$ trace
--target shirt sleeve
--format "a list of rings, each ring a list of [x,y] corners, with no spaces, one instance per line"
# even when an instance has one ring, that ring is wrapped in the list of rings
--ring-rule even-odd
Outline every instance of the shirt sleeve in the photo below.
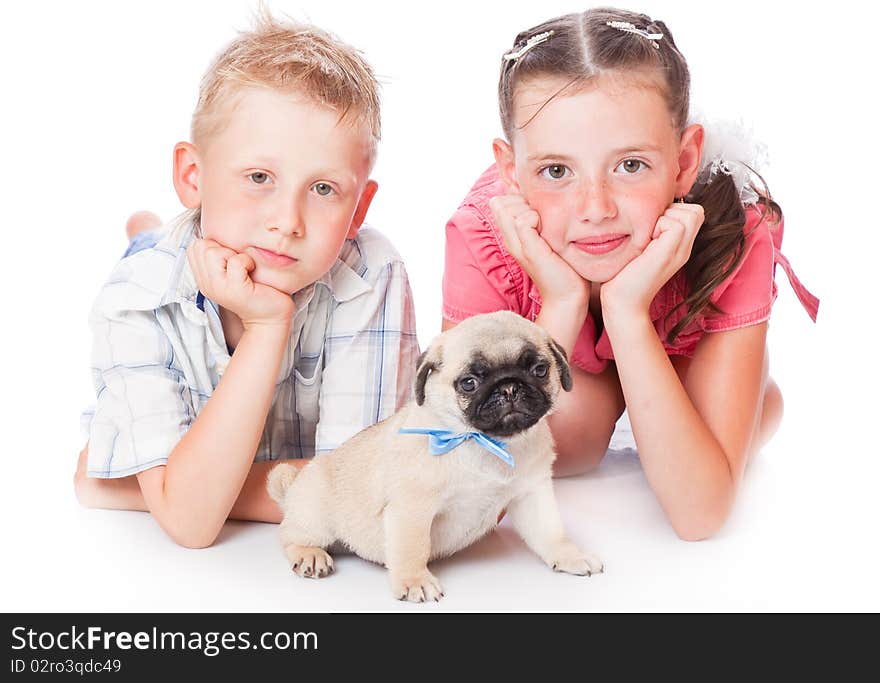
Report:
[[[470,206],[462,206],[446,225],[445,264],[442,287],[443,302],[442,313],[444,318],[453,322],[459,322],[474,315],[502,310],[510,310],[520,313],[519,296],[521,284],[517,282],[490,223]]]
[[[95,409],[89,425],[88,476],[99,478],[115,478],[127,476],[166,463],[171,452],[193,422],[195,415],[190,392],[181,371],[176,365],[172,346],[158,323],[156,310],[138,310],[109,314],[93,312],[90,321],[93,335],[92,358],[93,381],[97,396]]]
[[[713,293],[712,300],[721,310],[721,314],[705,316],[701,325],[706,332],[726,331],[764,322],[770,317],[771,309],[778,292],[774,281],[775,251],[771,230],[782,230],[782,222],[774,224],[767,217],[762,220],[756,209],[751,211],[745,227],[746,236],[745,253],[738,267]]]
[[[388,417],[405,404],[411,397],[419,353],[413,298],[404,264],[397,260],[385,265],[380,272],[370,294],[355,298],[347,305],[342,303],[334,313],[334,321],[325,343],[325,359],[319,401],[319,421],[316,431],[315,455],[333,450],[359,431]]]

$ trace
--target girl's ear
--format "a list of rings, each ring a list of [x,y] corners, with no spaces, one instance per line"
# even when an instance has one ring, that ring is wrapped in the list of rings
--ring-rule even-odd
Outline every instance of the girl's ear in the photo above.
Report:
[[[346,235],[346,239],[353,239],[362,225],[370,205],[378,189],[378,183],[373,180],[368,180],[362,193],[355,211],[349,231]]]
[[[508,193],[520,194],[520,190],[516,179],[515,168],[515,160],[514,153],[510,144],[500,138],[496,138],[493,142],[493,151],[500,174]]]
[[[681,137],[679,156],[678,160],[679,172],[675,181],[675,197],[682,197],[688,194],[692,188],[699,172],[704,140],[704,128],[698,124],[694,124],[685,129]]]
[[[184,206],[189,209],[198,208],[201,204],[201,193],[200,176],[201,160],[200,155],[195,146],[188,142],[180,142],[174,147],[173,156],[173,183],[179,199]]]

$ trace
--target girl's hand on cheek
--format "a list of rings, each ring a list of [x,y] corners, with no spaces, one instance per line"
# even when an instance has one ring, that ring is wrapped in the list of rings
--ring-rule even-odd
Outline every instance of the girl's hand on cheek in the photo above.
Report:
[[[236,252],[210,239],[197,239],[188,247],[187,256],[198,286],[203,295],[238,316],[246,330],[255,325],[278,325],[288,327],[294,312],[294,304],[291,296],[272,287],[254,282],[249,275],[255,267],[253,259],[247,254]]]
[[[618,315],[647,314],[651,303],[659,291],[679,270],[689,259],[695,238],[704,220],[704,211],[702,205],[676,203],[669,206],[657,222],[650,241],[642,253],[625,266],[617,275],[602,286],[601,295],[603,315]]]
[[[589,298],[589,283],[576,272],[557,254],[541,236],[539,232],[540,219],[538,213],[532,209],[520,194],[493,197],[490,201],[490,206],[502,236],[505,247],[537,285],[544,306],[549,302],[564,302],[579,306],[585,306]]]

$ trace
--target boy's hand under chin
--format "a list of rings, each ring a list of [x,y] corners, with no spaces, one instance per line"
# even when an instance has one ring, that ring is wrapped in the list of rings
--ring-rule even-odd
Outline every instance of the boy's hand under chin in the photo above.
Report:
[[[187,256],[198,286],[203,295],[237,316],[241,321],[244,330],[263,325],[289,327],[295,308],[292,297],[270,286],[254,282],[249,275],[255,267],[253,259],[247,254],[237,252],[209,239],[197,239],[188,247]]]
[[[616,275],[604,284],[600,290],[603,314],[615,316],[647,314],[651,303],[659,291],[679,270],[689,259],[695,238],[704,220],[704,210],[700,204],[674,203],[659,217],[650,241],[642,253],[631,261]]]
[[[539,231],[540,219],[538,214],[519,193],[495,197],[490,200],[490,206],[502,236],[506,248],[537,286],[544,304],[569,301],[584,306],[589,298],[589,284],[560,257],[541,236]]]

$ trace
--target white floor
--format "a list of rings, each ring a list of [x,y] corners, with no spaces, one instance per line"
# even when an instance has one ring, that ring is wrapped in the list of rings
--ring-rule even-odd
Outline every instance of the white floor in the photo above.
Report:
[[[432,567],[448,594],[439,604],[415,605],[397,602],[391,597],[384,569],[351,556],[337,558],[337,573],[324,580],[304,580],[288,570],[277,544],[274,525],[229,522],[216,546],[205,550],[186,550],[173,545],[146,513],[83,510],[76,505],[65,477],[56,480],[63,503],[24,510],[5,538],[4,579],[0,593],[3,611],[482,611],[877,610],[880,606],[874,575],[877,559],[876,517],[868,518],[866,499],[834,496],[834,510],[827,509],[830,482],[824,469],[796,454],[807,443],[784,433],[751,465],[732,520],[715,540],[689,544],[675,538],[648,487],[634,451],[612,451],[595,474],[557,481],[558,496],[568,530],[579,544],[597,552],[606,563],[606,573],[586,579],[553,573],[532,555],[506,523],[476,545]]]

